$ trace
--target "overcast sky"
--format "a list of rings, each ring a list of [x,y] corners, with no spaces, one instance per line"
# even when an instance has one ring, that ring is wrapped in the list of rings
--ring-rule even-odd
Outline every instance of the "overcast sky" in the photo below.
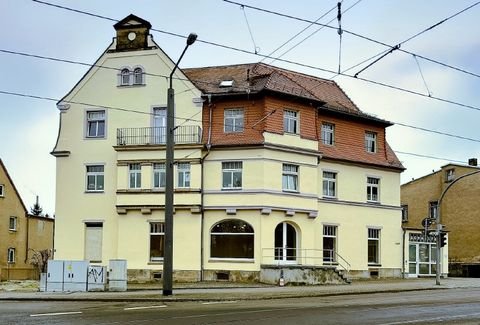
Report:
[[[401,49],[413,53],[418,57],[396,50],[361,73],[359,77],[428,95],[424,97],[384,87],[345,76],[333,78],[363,111],[394,122],[479,140],[465,140],[397,125],[387,128],[387,139],[407,169],[402,175],[402,183],[422,176],[452,161],[465,162],[472,157],[480,158],[480,139],[478,122],[480,117],[480,37],[480,4],[401,45]],[[0,80],[0,91],[58,99],[64,96],[84,74],[89,67],[5,53],[10,51],[77,61],[92,64],[108,46],[114,34],[113,21],[85,15],[26,0],[0,0],[2,40],[0,44],[0,63],[4,75]],[[189,49],[180,67],[193,67],[258,62],[303,29],[309,26],[308,22],[283,17],[218,0],[137,1],[125,0],[84,0],[80,1],[52,0],[56,4],[119,20],[131,13],[150,21],[154,29],[184,35],[194,32],[203,40],[261,54],[256,55],[197,42]],[[38,194],[45,213],[53,214],[55,209],[55,158],[48,154],[54,147],[58,130],[58,112],[54,101],[0,94],[0,157],[4,162],[29,209]],[[382,45],[354,36],[349,31],[389,45],[395,45],[476,3],[472,0],[344,0],[342,18],[343,35],[340,66],[342,71],[388,49]],[[300,64],[268,59],[263,62],[325,78],[331,78],[335,75],[326,71],[337,71],[339,64],[339,35],[335,29],[323,28],[315,24],[271,56]],[[294,1],[266,0],[261,1],[239,0],[239,2],[311,21],[315,21],[337,5],[337,1],[325,0]],[[155,41],[175,60],[185,45],[185,39],[152,30]],[[336,8],[317,22],[338,26]],[[426,60],[420,56],[453,66],[471,73],[465,73]],[[365,64],[344,73],[354,76]],[[433,156],[443,159],[420,158],[410,154]],[[435,98],[457,103],[449,103]]]

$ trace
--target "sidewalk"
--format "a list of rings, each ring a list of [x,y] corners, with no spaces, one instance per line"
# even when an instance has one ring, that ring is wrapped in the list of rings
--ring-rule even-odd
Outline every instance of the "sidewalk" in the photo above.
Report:
[[[178,301],[217,301],[240,300],[253,300],[310,297],[319,297],[339,295],[375,293],[385,293],[409,291],[446,289],[461,288],[480,288],[480,279],[470,278],[449,278],[441,280],[441,285],[436,286],[434,277],[425,279],[364,280],[355,281],[348,285],[297,286],[288,286],[284,287],[259,285],[247,285],[227,283],[207,282],[188,284],[174,284],[173,296],[163,297],[160,285],[129,285],[129,290],[125,292],[44,292],[32,291],[36,289],[17,291],[0,291],[0,300],[22,300],[33,301],[37,300],[64,301],[151,301],[159,302]]]

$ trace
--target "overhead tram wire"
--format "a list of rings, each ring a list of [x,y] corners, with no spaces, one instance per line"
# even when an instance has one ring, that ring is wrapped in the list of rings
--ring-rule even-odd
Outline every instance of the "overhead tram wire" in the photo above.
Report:
[[[392,53],[393,51],[398,50],[399,50],[402,45],[411,40],[423,34],[428,31],[429,31],[464,12],[470,9],[479,4],[480,4],[480,0],[479,2],[469,6],[458,12],[425,29],[421,31],[394,46],[385,54],[356,73],[355,76],[356,77],[362,72],[369,68],[371,66],[376,63],[387,55]],[[417,56],[413,54],[411,54],[415,57]]]
[[[338,28],[327,24],[323,24],[306,19],[265,9],[229,0],[221,0],[231,4],[238,5],[242,5],[248,8],[253,9],[264,12],[270,14],[275,15],[286,18],[314,24],[327,28],[334,30]],[[433,63],[438,64],[451,69],[473,76],[480,78],[480,74],[474,73],[467,70],[444,63],[437,60],[426,57],[400,48],[399,51],[412,55],[415,54],[417,57]],[[370,37],[359,34],[349,30],[343,29],[344,32],[353,36],[364,39],[369,41],[389,48],[390,49],[395,46],[374,39]],[[480,1],[461,11],[463,12],[472,8],[480,3]],[[34,1],[39,1],[37,0],[31,0]]]
[[[136,113],[147,115],[155,115],[152,113],[139,111],[131,109],[117,107],[113,107],[102,105],[96,105],[91,103],[87,103],[71,101],[66,101],[66,103],[76,104],[96,107],[125,112]],[[28,94],[24,94],[6,91],[0,90],[0,94],[10,95],[40,100],[45,100],[49,101],[58,102],[60,99],[43,96],[40,96]],[[453,162],[465,163],[464,161],[456,160],[452,160],[452,159],[433,156],[415,153],[399,151],[394,151],[395,153],[415,156],[419,157],[432,159],[443,160]],[[198,149],[185,156],[177,159],[180,160],[186,158],[190,156],[201,149]],[[342,142],[336,141],[336,143],[352,146],[358,146],[348,142]],[[471,139],[459,136],[455,136],[473,141],[480,142],[480,140]],[[223,123],[211,123],[217,125],[226,125]],[[447,133],[434,132],[439,134],[448,135]],[[197,120],[189,119],[192,121],[202,122],[201,120]],[[187,120],[184,118],[174,117],[177,119]],[[426,131],[427,129],[418,128],[418,129]],[[364,145],[358,145],[361,147]],[[251,129],[255,130],[254,128]]]
[[[249,33],[254,47],[254,51],[256,55],[259,51],[259,47],[257,46],[255,41],[253,35],[248,19],[246,14],[244,6],[241,6],[241,9],[243,13],[247,26]]]
[[[270,64],[278,60],[284,56],[310,38],[321,30],[325,27],[325,25],[321,25],[318,29],[313,32],[291,47],[276,58],[271,58],[273,59],[270,63]],[[345,13],[351,9],[363,0],[357,0],[356,2],[343,11],[343,13]],[[332,19],[326,24],[329,24],[338,18],[336,17]],[[312,22],[313,25],[316,22]]]
[[[71,60],[49,57],[21,52],[17,52],[8,50],[4,50],[0,49],[0,52],[4,52],[4,53],[36,58],[39,59],[55,61],[72,64],[76,64],[86,66],[91,66],[113,70],[121,70],[116,68],[99,65],[85,63]],[[470,138],[447,133],[443,132],[420,127],[414,126],[399,122],[391,121],[393,124],[401,126],[424,131],[443,135],[476,142],[480,142],[480,140]],[[26,95],[12,92],[0,91],[0,93],[19,96],[58,101],[60,101],[56,99],[52,99],[47,97],[36,96],[32,95]],[[153,113],[149,113],[140,111],[134,111],[130,109],[126,111],[144,114],[154,115]],[[179,119],[188,120],[190,121],[201,122],[201,120],[195,120],[191,118],[186,119],[184,118],[175,118]],[[91,103],[76,103],[85,105],[96,106],[95,104]],[[159,74],[155,74],[151,73],[150,75],[160,77],[166,77]],[[127,110],[120,108],[110,107],[110,109]],[[247,88],[240,87],[239,89],[246,90]],[[194,116],[200,114],[200,112],[196,112]],[[189,79],[177,78],[183,80],[187,80]],[[217,83],[209,82],[209,84],[215,84]],[[197,82],[200,80],[192,80]]]
[[[268,58],[269,58],[275,53],[289,43],[294,39],[305,31],[309,28],[315,24],[313,22],[311,23],[300,31],[298,32],[274,50],[267,55],[268,56],[264,58],[259,62],[262,62]],[[336,6],[335,6],[315,20],[315,22],[317,22],[324,17],[334,10],[335,10]],[[274,62],[273,60],[270,64]]]
[[[140,114],[154,116],[154,113],[137,110],[130,108],[120,107],[114,106],[101,105],[94,103],[89,103],[74,101],[65,101],[65,103],[82,105],[85,106],[103,108],[110,110]],[[469,141],[474,142],[480,143],[480,139],[476,139],[444,132],[421,127],[411,125],[403,123],[391,121],[395,125],[401,126],[426,132]],[[42,100],[57,102],[61,99],[55,98],[35,95],[8,91],[0,90],[0,94]],[[176,115],[175,119],[185,121],[189,121],[202,123],[203,121],[199,119],[193,119],[194,116],[199,114],[199,111],[192,116],[188,118],[178,117]],[[224,127],[226,123],[211,123],[214,125]],[[274,111],[268,113],[266,117],[267,117],[274,113]],[[344,144],[350,144],[348,143],[341,143]],[[262,120],[266,118],[264,117]],[[252,127],[252,129],[256,129]]]
[[[442,102],[447,103],[468,109],[476,110],[480,111],[480,107],[475,106],[433,96],[429,96],[419,92],[396,86],[360,77],[356,78],[352,75],[341,73],[340,75],[380,86],[415,95],[436,100]],[[198,42],[214,46],[239,52],[263,57],[267,56],[259,53],[257,54],[251,51],[217,43],[199,39],[196,40]],[[338,72],[328,69],[314,66],[280,58],[276,58],[276,60],[298,66],[329,73],[335,74]],[[97,17],[99,16],[90,13],[61,6],[53,5],[55,7],[91,16]],[[151,30],[168,35],[177,37],[186,38],[186,36],[170,32],[152,28]],[[51,5],[50,3],[38,0],[31,0],[35,2],[47,5]],[[372,40],[377,43],[384,44],[380,42]],[[337,28],[326,25],[330,28]],[[349,32],[349,33],[354,34],[356,33]],[[245,5],[247,7],[253,7]],[[108,19],[112,21],[112,18]],[[420,57],[422,56],[418,55],[416,56]],[[345,29],[344,32],[347,32]]]

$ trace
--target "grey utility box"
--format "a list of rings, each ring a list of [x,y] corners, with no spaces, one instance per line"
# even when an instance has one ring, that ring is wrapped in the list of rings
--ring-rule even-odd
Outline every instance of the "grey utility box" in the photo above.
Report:
[[[127,261],[123,259],[113,259],[109,261],[109,273],[108,275],[109,291],[127,291]]]
[[[48,263],[46,287],[46,291],[87,291],[87,274],[89,262],[87,261],[73,261],[53,260],[49,260]]]
[[[87,290],[90,291],[105,291],[106,281],[106,267],[104,266],[95,266],[91,265],[88,267],[87,282]]]

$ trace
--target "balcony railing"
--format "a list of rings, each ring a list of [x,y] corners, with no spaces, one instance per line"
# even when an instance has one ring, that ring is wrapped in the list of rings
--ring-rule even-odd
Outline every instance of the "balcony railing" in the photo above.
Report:
[[[142,128],[121,128],[117,129],[117,145],[121,146],[124,145],[166,145],[166,127],[144,127]],[[174,129],[174,140],[175,144],[200,144],[202,134],[200,126],[189,126],[179,126]]]

